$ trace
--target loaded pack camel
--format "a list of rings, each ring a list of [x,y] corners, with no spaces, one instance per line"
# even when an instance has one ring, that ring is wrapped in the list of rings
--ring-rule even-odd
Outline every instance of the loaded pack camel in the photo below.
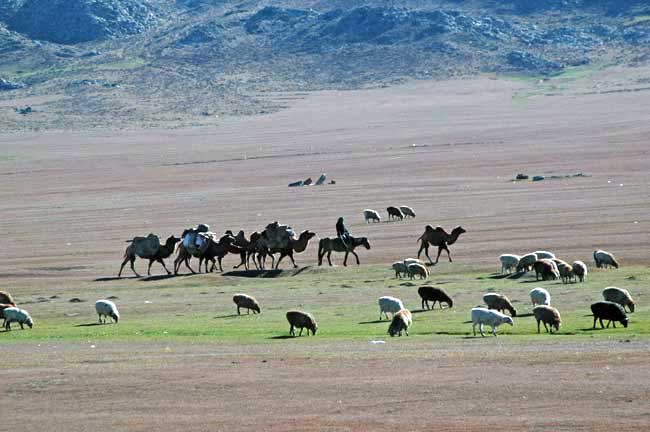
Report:
[[[289,239],[288,244],[282,248],[271,248],[268,252],[274,261],[273,255],[280,252],[280,256],[276,262],[274,268],[278,269],[280,263],[283,258],[288,256],[291,260],[294,268],[298,268],[293,256],[294,253],[301,253],[305,251],[309,242],[316,234],[308,230],[303,230],[297,239]]]
[[[174,262],[174,273],[177,274],[182,263],[193,273],[197,273],[191,268],[189,262],[192,257],[199,257],[199,272],[201,272],[201,267],[205,260],[205,272],[213,271],[216,266],[216,262],[215,258],[218,260],[220,271],[223,271],[222,266],[222,259],[228,253],[238,254],[241,255],[244,249],[234,245],[235,239],[231,234],[225,234],[218,241],[211,238],[206,239],[206,245],[193,255],[182,243],[178,249],[177,256]],[[212,266],[208,271],[208,262],[212,262]]]
[[[454,244],[460,235],[467,231],[460,226],[455,227],[449,235],[442,227],[438,226],[434,228],[429,225],[425,226],[425,232],[418,238],[418,242],[421,242],[417,257],[419,258],[421,253],[424,249],[426,257],[429,259],[429,263],[433,265],[438,263],[442,251],[444,250],[448,253],[449,262],[452,262],[452,260],[448,246]],[[435,263],[433,263],[428,254],[428,246],[438,246],[438,253]]]
[[[250,257],[255,255],[256,251],[256,243],[259,238],[260,234],[259,232],[252,232],[250,239],[246,239],[244,231],[241,229],[235,237],[234,245],[239,247],[243,249],[241,256],[241,263],[232,268],[238,268],[244,265],[246,270],[249,270],[250,264]],[[257,268],[257,262],[254,257],[253,261],[256,268]]]
[[[360,263],[359,258],[354,249],[360,246],[364,246],[367,250],[371,249],[370,245],[366,237],[355,237],[349,236],[347,241],[348,247],[338,237],[332,238],[327,237],[320,240],[318,254],[318,266],[322,265],[322,261],[325,254],[327,253],[327,257],[329,265],[332,266],[331,257],[332,252],[345,252],[345,255],[343,265],[347,267],[347,260],[350,252],[354,255],[358,266]]]
[[[181,240],[173,235],[166,239],[165,245],[160,245],[159,241],[157,236],[151,234],[147,237],[136,237],[128,241],[130,244],[126,249],[124,255],[124,259],[121,265],[118,277],[120,277],[126,263],[130,261],[130,266],[134,274],[138,277],[141,277],[134,268],[134,264],[136,257],[149,260],[147,275],[150,275],[150,270],[153,262],[159,262],[167,272],[168,276],[171,272],[166,267],[163,259],[168,258],[174,252],[175,244]]]

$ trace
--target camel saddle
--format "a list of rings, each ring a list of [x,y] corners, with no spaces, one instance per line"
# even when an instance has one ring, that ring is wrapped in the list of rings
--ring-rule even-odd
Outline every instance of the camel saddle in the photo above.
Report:
[[[290,240],[298,240],[295,232],[289,225],[280,224],[276,221],[266,226],[264,233],[264,237],[266,241],[266,244],[269,249],[283,249],[287,247]]]
[[[182,244],[192,255],[197,256],[203,253],[207,247],[209,239],[216,239],[216,234],[209,231],[209,226],[206,224],[200,224],[193,228],[187,229],[183,232],[182,239]]]

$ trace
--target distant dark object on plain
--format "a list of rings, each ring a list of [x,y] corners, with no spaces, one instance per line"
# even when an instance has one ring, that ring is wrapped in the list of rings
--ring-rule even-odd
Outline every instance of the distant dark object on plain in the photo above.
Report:
[[[521,173],[518,173],[516,176],[516,180],[525,180],[529,178],[529,176],[525,174]]]

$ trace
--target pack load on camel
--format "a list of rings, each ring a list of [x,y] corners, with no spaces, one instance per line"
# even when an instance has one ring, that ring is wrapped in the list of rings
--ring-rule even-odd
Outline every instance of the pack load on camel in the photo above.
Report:
[[[208,239],[212,238],[216,239],[216,234],[211,232],[208,224],[199,224],[194,228],[185,229],[181,237],[183,246],[191,255],[196,256],[200,255],[207,247],[208,243]]]
[[[284,249],[288,247],[291,240],[297,240],[298,238],[294,230],[289,225],[280,224],[276,221],[266,226],[266,227],[262,235],[266,246],[269,250]]]

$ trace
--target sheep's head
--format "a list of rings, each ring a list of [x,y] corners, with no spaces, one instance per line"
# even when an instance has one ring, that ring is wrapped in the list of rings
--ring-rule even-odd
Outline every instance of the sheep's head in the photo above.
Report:
[[[117,323],[119,320],[119,314],[116,312],[111,312],[110,316],[111,316],[113,320]]]
[[[309,329],[311,330],[313,336],[314,335],[315,335],[318,329],[318,327],[317,323],[314,322],[310,327]]]
[[[447,298],[446,303],[448,304],[449,308],[452,308],[453,306],[453,300],[451,298]]]
[[[262,313],[261,312],[260,308],[258,304],[254,304],[252,309],[258,312],[258,313]]]
[[[556,331],[559,331],[561,325],[561,321],[559,320],[558,320],[552,324],[552,327],[555,328]]]
[[[516,317],[517,313],[515,308],[511,306],[509,309],[511,313],[512,317]]]
[[[613,258],[612,259],[612,264],[614,267],[618,269],[619,267],[619,265],[617,261]]]
[[[635,310],[635,303],[632,301],[630,301],[628,305],[631,312],[634,312]]]
[[[504,317],[503,322],[508,324],[512,326],[513,326],[513,321],[511,317],[505,316],[505,319]]]
[[[622,319],[620,320],[622,321],[620,321],[626,329],[628,326],[628,318],[626,317]]]
[[[25,323],[26,324],[28,325],[30,329],[33,327],[33,321],[31,317],[28,317]]]

